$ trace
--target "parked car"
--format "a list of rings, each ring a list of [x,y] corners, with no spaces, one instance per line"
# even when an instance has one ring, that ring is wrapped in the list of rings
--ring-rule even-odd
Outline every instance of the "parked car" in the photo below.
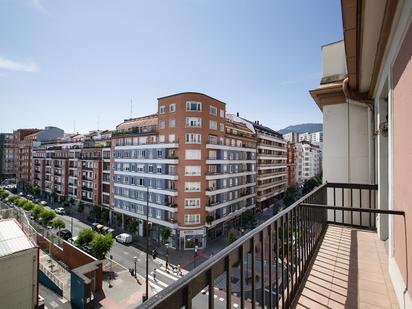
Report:
[[[47,206],[47,202],[46,201],[42,201],[41,200],[40,205],[45,206]]]
[[[38,204],[42,201],[41,200],[37,198],[33,201]]]
[[[69,240],[72,236],[72,234],[68,229],[64,229],[59,231],[58,230],[57,235],[60,237],[65,240]]]
[[[111,228],[109,228],[107,232],[107,234],[111,234],[114,235],[115,230]]]
[[[122,233],[118,235],[115,238],[117,242],[125,244],[128,244],[132,242],[132,235],[126,233]]]
[[[56,208],[55,211],[57,214],[64,215],[65,213],[65,209],[62,207],[58,207],[60,208]]]
[[[103,234],[107,234],[109,229],[109,227],[105,226],[102,228],[101,229],[101,233]]]

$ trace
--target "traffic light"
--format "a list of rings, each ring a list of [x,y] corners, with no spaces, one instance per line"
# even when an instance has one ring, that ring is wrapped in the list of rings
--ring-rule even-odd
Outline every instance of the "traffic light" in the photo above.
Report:
[[[157,255],[157,252],[155,248],[152,252],[152,255],[153,259],[156,259]]]

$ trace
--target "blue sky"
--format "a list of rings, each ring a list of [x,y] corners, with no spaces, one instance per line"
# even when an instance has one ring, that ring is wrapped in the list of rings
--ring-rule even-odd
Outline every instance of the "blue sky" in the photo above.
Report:
[[[320,45],[342,39],[340,0],[276,0],[147,0],[85,1],[41,0],[0,0],[0,131],[5,132],[24,127],[58,126],[69,132],[86,132],[97,128],[112,129],[125,118],[130,117],[130,100],[133,99],[133,117],[155,112],[158,97],[184,91],[202,92],[228,103],[227,110],[277,129],[293,124],[305,122],[321,122],[323,117],[307,91],[319,85],[321,66]]]

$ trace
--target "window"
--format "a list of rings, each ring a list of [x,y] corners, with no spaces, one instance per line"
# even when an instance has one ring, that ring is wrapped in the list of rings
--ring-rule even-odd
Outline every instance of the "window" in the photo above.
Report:
[[[225,111],[222,109],[220,109],[220,117],[223,118],[225,117]]]
[[[137,171],[140,172],[144,172],[144,165],[143,164],[139,164],[138,166],[137,164]]]
[[[165,136],[163,135],[159,135],[159,143],[164,143],[165,141]]]
[[[201,111],[201,103],[199,102],[191,101],[187,101],[186,104],[186,110],[189,111]]]
[[[185,175],[188,176],[200,176],[201,174],[201,166],[185,166]]]
[[[169,105],[169,108],[170,112],[175,112],[176,110],[176,105],[177,104],[173,103]]]
[[[213,120],[210,120],[209,123],[209,128],[215,130],[217,130],[217,122]]]
[[[174,119],[169,119],[169,127],[171,128],[175,128],[176,124],[176,120]]]
[[[210,105],[209,107],[209,111],[210,115],[218,116],[217,115],[217,108],[214,106]]]
[[[148,167],[148,171],[149,173],[153,173],[153,165],[149,165]]]
[[[186,149],[185,152],[185,159],[188,160],[201,160],[201,150]]]
[[[197,117],[186,117],[186,127],[199,127],[200,129],[201,125],[201,118]]]
[[[159,111],[160,114],[164,114],[166,111],[166,107],[164,106],[160,106]]]
[[[200,208],[200,198],[194,198],[192,199],[185,199],[185,202],[184,207],[187,208]]]
[[[185,192],[200,192],[200,188],[201,184],[200,182],[185,182]]]
[[[169,143],[172,143],[176,141],[175,134],[170,134],[169,137]]]
[[[224,132],[224,124],[222,123],[220,123],[220,131],[223,132]]]
[[[200,214],[189,214],[185,215],[184,219],[184,223],[187,224],[199,224],[200,222]]]
[[[164,129],[165,127],[165,122],[166,121],[162,120],[159,122],[159,125],[160,129]]]
[[[185,143],[190,144],[200,144],[201,142],[201,134],[191,133],[186,133],[185,136]]]

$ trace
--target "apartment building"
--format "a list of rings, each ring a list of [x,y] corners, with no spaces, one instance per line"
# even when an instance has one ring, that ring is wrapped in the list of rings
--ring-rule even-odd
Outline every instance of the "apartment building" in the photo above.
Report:
[[[257,121],[252,123],[256,132],[257,152],[256,171],[257,169],[257,183],[256,188],[257,194],[256,198],[257,202],[257,209],[261,210],[264,208],[274,204],[279,195],[286,191],[288,184],[287,151],[287,141],[284,140],[281,134],[263,125],[262,125]]]
[[[14,135],[11,133],[0,133],[0,180],[11,178],[15,178],[15,168],[14,164],[15,158]]]
[[[296,144],[293,142],[287,142],[287,162],[288,182],[288,186],[292,186],[296,184],[296,167],[297,163]]]
[[[320,175],[322,171],[322,156],[320,147],[311,143],[306,141],[301,141],[303,142],[295,143],[296,161],[296,166],[295,177],[296,183],[301,184],[305,181],[313,177]]]
[[[323,132],[321,131],[317,131],[319,132],[310,132],[298,133],[298,140],[299,142],[306,141],[311,143],[317,145],[323,142]]]
[[[290,132],[282,135],[283,139],[289,142],[293,142],[294,143],[299,141],[299,133],[295,132]]]
[[[85,203],[109,206],[109,200],[110,184],[108,181],[110,173],[110,149],[111,135],[110,131],[96,131],[85,135],[77,134],[70,134],[60,138],[41,143],[35,143],[33,150],[33,179],[32,184],[39,188],[43,192],[51,194],[55,193],[59,196],[70,197],[81,201]],[[103,171],[105,171],[106,177],[103,184]]]
[[[161,228],[171,229],[171,244],[172,248],[187,249],[192,248],[196,245],[200,248],[206,245],[207,236],[215,237],[224,232],[239,219],[240,214],[249,209],[253,209],[255,204],[255,167],[256,153],[254,133],[245,123],[226,118],[226,104],[202,93],[188,92],[164,97],[158,99],[158,110],[156,114],[127,120],[117,126],[112,136],[112,186],[111,203],[115,211],[139,219],[138,234],[143,236],[147,213],[146,202],[149,204],[149,220],[151,224],[151,237],[159,240]]]
[[[22,188],[24,185],[32,182],[33,175],[32,174],[32,149],[34,144],[37,143],[57,138],[63,136],[64,131],[58,128],[49,126],[42,130],[34,129],[23,129],[15,131],[14,135],[15,145],[15,160],[16,176],[18,188]]]

